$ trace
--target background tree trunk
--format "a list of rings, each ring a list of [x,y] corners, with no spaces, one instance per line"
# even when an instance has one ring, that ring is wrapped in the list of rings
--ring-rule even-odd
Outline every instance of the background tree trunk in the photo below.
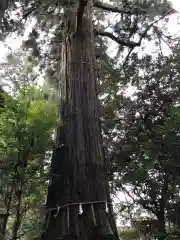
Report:
[[[165,240],[167,239],[167,235],[165,223],[165,214],[164,209],[160,209],[162,210],[158,213],[158,218],[159,222],[158,229],[159,234],[158,235],[158,240]]]
[[[42,240],[48,240],[53,236],[53,240],[62,239],[79,239],[83,240],[102,239],[118,239],[117,231],[111,207],[109,203],[109,211],[106,213],[106,202],[110,201],[106,166],[102,143],[99,109],[99,102],[96,89],[97,83],[95,67],[94,38],[91,11],[91,5],[89,2],[84,13],[81,28],[74,32],[71,26],[67,28],[66,37],[66,42],[63,52],[63,62],[61,70],[65,69],[65,83],[63,87],[63,95],[65,107],[65,118],[64,125],[59,129],[58,138],[58,146],[53,153],[51,171],[51,182],[49,188],[47,202],[47,211],[43,234],[42,235]],[[54,207],[66,205],[65,207],[51,211]],[[79,213],[80,203],[82,203],[83,214]]]

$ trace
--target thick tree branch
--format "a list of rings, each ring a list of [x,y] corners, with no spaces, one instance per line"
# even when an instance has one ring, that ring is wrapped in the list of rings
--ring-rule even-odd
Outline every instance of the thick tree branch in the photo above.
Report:
[[[159,22],[160,20],[164,19],[167,15],[171,14],[171,12],[167,12],[166,14],[161,17],[150,24],[144,31],[141,35],[139,40],[138,42],[130,41],[126,40],[128,41],[126,41],[117,37],[112,33],[101,30],[96,30],[95,28],[95,34],[98,35],[102,36],[107,37],[119,44],[130,48],[133,49],[133,48],[141,46],[142,40],[146,37],[147,33],[154,25],[155,24]]]
[[[132,10],[126,9],[124,9],[118,6],[112,6],[112,5],[107,3],[103,3],[99,1],[95,1],[94,3],[94,7],[99,8],[103,10],[117,13],[131,14],[144,13],[144,14],[148,12],[147,11],[142,9],[138,9],[138,8]]]
[[[95,30],[95,34],[101,36],[107,37],[121,45],[126,46],[130,48],[133,48],[137,46],[141,46],[140,45],[139,41],[138,43],[131,41],[126,41],[117,37],[112,33],[106,31],[100,30]]]

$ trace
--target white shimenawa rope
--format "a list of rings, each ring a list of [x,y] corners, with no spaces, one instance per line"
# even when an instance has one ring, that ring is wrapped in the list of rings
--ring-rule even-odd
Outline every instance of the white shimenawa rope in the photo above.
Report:
[[[63,205],[59,206],[58,206],[55,208],[48,209],[46,212],[47,214],[49,211],[49,215],[47,219],[47,223],[45,223],[45,229],[47,229],[52,211],[57,210],[56,214],[53,216],[56,218],[58,216],[60,209],[65,208],[67,208],[67,222],[68,232],[69,230],[69,207],[71,206],[75,206],[75,205],[79,206],[79,214],[81,215],[83,213],[83,209],[82,206],[85,205],[91,205],[91,206],[93,217],[94,224],[96,225],[96,221],[95,217],[94,208],[93,204],[104,203],[106,208],[106,212],[108,213],[108,204],[109,204],[113,205],[114,204],[106,201],[90,201],[88,202],[78,202],[78,203],[76,202]]]

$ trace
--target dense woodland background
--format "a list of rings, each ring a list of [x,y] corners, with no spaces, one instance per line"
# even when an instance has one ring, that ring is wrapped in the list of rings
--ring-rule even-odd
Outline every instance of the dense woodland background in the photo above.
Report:
[[[111,197],[115,201],[114,208],[120,239],[126,240],[155,239],[162,240],[169,239],[180,239],[180,39],[178,35],[170,36],[167,27],[168,20],[175,13],[171,5],[165,1],[112,0],[108,3],[94,1],[92,18],[94,38],[89,40],[93,44],[96,56],[93,71],[96,75],[97,81],[96,89],[99,100],[100,121],[103,141],[102,145],[106,159]],[[1,39],[4,42],[16,34],[20,39],[33,19],[34,23],[27,39],[24,39],[20,48],[15,51],[10,51],[0,63],[0,203],[1,230],[2,239],[38,240],[42,238],[44,220],[47,210],[45,206],[48,192],[48,187],[52,182],[49,172],[52,167],[52,156],[57,143],[56,138],[59,127],[64,126],[62,103],[62,78],[61,74],[64,60],[61,55],[64,37],[73,39],[74,29],[69,32],[64,30],[63,22],[67,19],[72,20],[66,10],[78,16],[78,12],[71,6],[77,1],[43,1],[0,1]],[[143,53],[143,47],[151,44],[155,46],[156,54]],[[125,93],[129,86],[134,87],[130,97]],[[115,56],[108,53],[108,48],[112,49],[113,43]],[[170,49],[170,55],[164,53],[164,45]],[[96,171],[96,179],[101,181],[101,174]],[[81,128],[79,119],[73,127]],[[67,170],[65,160],[60,168]],[[81,92],[74,90],[74,96],[78,97]],[[80,5],[84,1],[79,1],[79,13],[81,9]],[[69,79],[71,69],[67,67]],[[91,137],[99,133],[94,130]]]

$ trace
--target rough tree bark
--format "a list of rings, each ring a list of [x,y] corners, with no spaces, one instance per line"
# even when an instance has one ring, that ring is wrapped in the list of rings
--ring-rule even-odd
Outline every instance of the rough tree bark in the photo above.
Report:
[[[88,1],[87,5],[84,4],[84,8],[83,15],[79,8],[74,8],[72,13],[68,12],[68,18],[65,31],[65,43],[62,49],[61,84],[63,79],[65,83],[61,86],[64,110],[61,113],[61,119],[64,116],[63,126],[59,127],[57,137],[57,146],[53,153],[51,168],[51,177],[48,192],[45,222],[41,238],[43,240],[48,240],[53,237],[53,240],[62,239],[94,240],[105,239],[118,239],[118,235],[110,201],[106,166],[104,152],[103,152],[99,110],[99,102],[96,89],[95,55],[94,50],[94,35],[92,21],[92,14],[91,12],[92,2]],[[74,28],[75,21],[72,14],[77,16],[77,29]],[[82,203],[83,213],[79,213],[80,203]],[[106,211],[106,202],[108,202],[108,211]],[[64,206],[58,210],[57,206]]]

